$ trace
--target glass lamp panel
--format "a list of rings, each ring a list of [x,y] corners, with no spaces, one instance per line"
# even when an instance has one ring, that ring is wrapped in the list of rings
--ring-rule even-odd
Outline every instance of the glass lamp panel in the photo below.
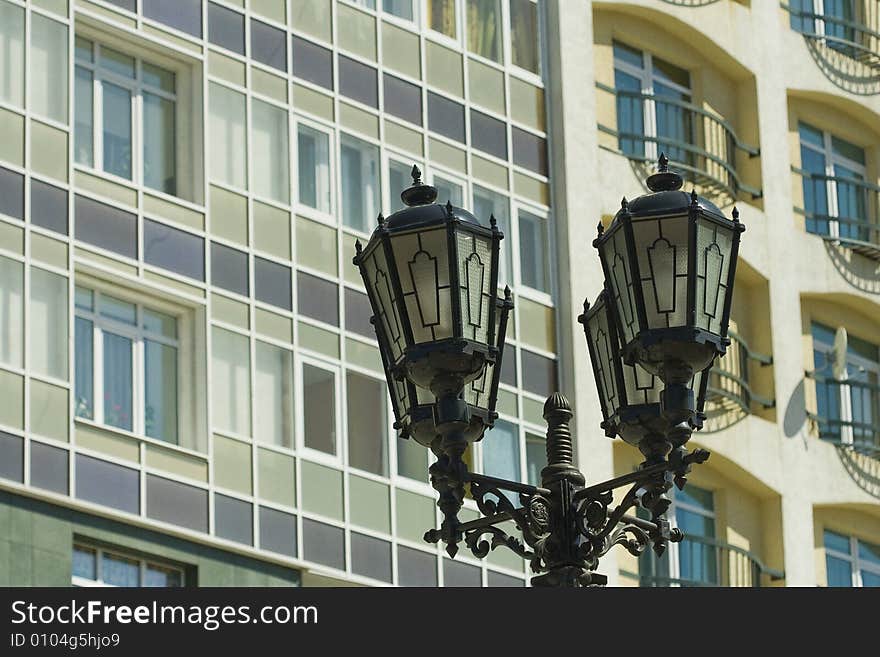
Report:
[[[587,316],[587,328],[590,354],[593,361],[594,371],[605,420],[612,417],[621,403],[615,372],[614,356],[616,349],[614,342],[617,338],[612,325],[611,316],[605,301],[605,295],[601,295]]]
[[[459,229],[456,235],[461,311],[462,337],[488,345],[491,337],[489,324],[491,305],[495,302],[491,271],[492,259],[492,238]]]
[[[395,235],[391,238],[393,251],[409,321],[413,334],[413,341],[417,344],[452,337],[454,333],[451,302],[451,284],[449,272],[449,253],[446,229],[445,226],[420,232]]]
[[[720,335],[727,329],[721,326],[727,294],[732,293],[728,284],[730,263],[733,244],[733,229],[702,217],[697,220],[696,279],[696,326]]]
[[[370,295],[376,321],[375,328],[382,333],[380,344],[383,340],[387,345],[391,362],[396,362],[402,354],[406,345],[404,333],[397,307],[394,302],[394,287],[391,279],[391,275],[383,246],[380,242],[363,256],[363,265],[366,285]]]
[[[623,227],[619,225],[613,235],[600,246],[600,255],[603,261],[610,290],[611,300],[615,307],[622,329],[624,343],[628,343],[633,340],[639,331],[637,308],[633,283],[633,274],[631,270]]]
[[[390,395],[395,420],[400,428],[404,427],[408,424],[409,420],[408,416],[410,404],[409,386],[407,382],[395,379],[391,372],[391,366],[389,348],[382,336],[379,336],[379,348],[385,374],[386,382]]]
[[[623,365],[623,373],[626,397],[626,403],[631,406],[638,405],[660,403],[660,395],[663,385],[659,377],[654,376],[638,365],[631,366]]]
[[[679,216],[633,220],[633,235],[638,261],[648,329],[656,329],[683,326],[687,323],[688,224],[687,214]]]
[[[491,391],[491,384],[493,379],[495,367],[495,363],[490,363],[485,366],[482,374],[466,386],[464,390],[464,400],[469,404],[476,407],[489,410],[489,402]]]

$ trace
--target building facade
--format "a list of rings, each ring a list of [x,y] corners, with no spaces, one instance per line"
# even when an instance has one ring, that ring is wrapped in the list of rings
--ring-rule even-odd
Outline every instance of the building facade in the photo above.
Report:
[[[438,520],[427,451],[395,435],[366,296],[352,260],[355,240],[368,238],[378,214],[396,211],[414,162],[445,199],[498,221],[504,233],[501,278],[515,294],[495,427],[468,455],[471,466],[488,474],[536,483],[544,460],[543,398],[560,389],[574,404],[579,467],[595,482],[637,466],[633,449],[605,438],[585,340],[576,319],[584,298],[594,299],[603,279],[591,245],[598,220],[608,224],[623,197],[644,193],[643,179],[662,150],[692,185],[729,213],[735,203],[746,225],[732,316],[733,346],[711,378],[708,426],[692,440],[714,452],[673,502],[673,515],[689,537],[660,561],[611,552],[600,568],[615,585],[872,585],[880,575],[880,238],[878,225],[880,21],[872,1],[632,0],[619,2],[492,0],[0,0],[0,585],[279,585],[524,586],[529,575],[521,559],[500,550],[479,561],[461,551],[454,561],[421,537]],[[478,513],[466,500],[465,519]]]

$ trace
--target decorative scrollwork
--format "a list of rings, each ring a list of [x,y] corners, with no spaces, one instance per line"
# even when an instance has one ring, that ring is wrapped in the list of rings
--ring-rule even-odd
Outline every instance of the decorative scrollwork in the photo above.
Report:
[[[652,542],[651,537],[647,531],[633,524],[628,524],[624,525],[619,525],[606,539],[603,548],[598,556],[604,556],[614,545],[621,545],[632,555],[637,557],[644,553],[647,548]]]
[[[529,560],[535,556],[520,540],[508,534],[498,527],[492,526],[478,528],[465,533],[465,543],[474,555],[479,559],[484,558],[491,551],[503,545],[518,555]],[[493,536],[490,542],[481,538],[487,535]]]

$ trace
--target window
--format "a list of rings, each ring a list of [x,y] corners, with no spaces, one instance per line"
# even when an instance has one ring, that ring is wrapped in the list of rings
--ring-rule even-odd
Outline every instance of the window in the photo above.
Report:
[[[177,169],[175,146],[177,139],[177,76],[175,72],[78,36],[76,42],[75,157],[77,162],[135,182],[142,180],[145,186],[170,194],[178,194]],[[141,163],[136,158],[139,145],[143,153]],[[137,112],[140,103],[143,111]]]
[[[714,497],[712,492],[689,484],[681,491],[676,489],[673,496],[670,515],[674,516],[676,526],[684,532],[685,538],[679,543],[671,543],[667,559],[658,559],[652,554],[647,554],[640,559],[641,586],[666,586],[672,583],[684,586],[719,586],[721,582],[719,572],[718,553],[714,543],[715,527]]]
[[[66,124],[68,120],[68,77],[68,26],[35,13],[31,16],[31,47],[29,53],[29,105],[32,112],[47,118]]]
[[[511,57],[514,65],[536,74],[540,74],[538,11],[536,0],[509,0],[510,19]]]
[[[210,162],[210,175],[213,180],[244,189],[247,189],[247,158],[243,156],[246,152],[247,141],[245,99],[244,95],[212,82],[209,86],[210,112]]]
[[[199,38],[202,36],[202,0],[141,0],[144,17],[149,18]]]
[[[344,225],[363,232],[369,232],[381,208],[379,154],[378,148],[359,139],[342,133],[340,148],[342,218]]]
[[[436,556],[425,552],[400,545],[397,545],[397,552],[398,582],[399,586],[414,587],[437,587],[437,563]]]
[[[799,126],[804,203],[807,231],[816,234],[869,241],[868,227],[871,190],[865,182],[866,170],[865,149],[802,122]]]
[[[388,476],[388,427],[385,382],[349,370],[346,375],[348,438],[348,457],[350,466],[382,476]]]
[[[211,43],[232,51],[240,55],[245,55],[244,20],[244,15],[240,13],[209,1],[208,6],[208,38]]]
[[[547,220],[532,213],[519,209],[519,232],[520,276],[521,284],[542,292],[550,293],[550,279],[547,255],[549,246],[547,236]]]
[[[351,567],[353,573],[389,583],[392,582],[391,544],[383,540],[355,532],[351,532]]]
[[[290,311],[292,307],[292,273],[289,267],[255,256],[254,261],[254,275],[255,299]]]
[[[213,341],[212,356],[212,401],[213,405],[212,416],[215,428],[241,435],[250,435],[251,426],[250,403],[251,396],[250,383],[250,356],[249,341],[247,337],[214,326],[212,334]]]
[[[465,137],[464,107],[460,104],[437,94],[429,91],[427,100],[428,114],[428,126],[430,130],[451,139],[464,143]]]
[[[302,370],[304,446],[332,455],[337,455],[336,420],[336,377],[334,372],[304,362]]]
[[[19,107],[24,107],[24,9],[4,0],[0,0],[0,51],[3,55],[0,65],[0,101]]]
[[[488,225],[491,216],[495,217],[498,227],[505,236],[500,245],[498,284],[501,288],[507,284],[512,284],[511,262],[512,258],[512,234],[510,228],[509,200],[503,195],[475,185],[473,191],[473,213],[483,225]]]
[[[405,439],[398,436],[397,441],[397,475],[422,482],[427,481],[427,451],[423,446],[412,439]]]
[[[69,470],[68,451],[31,440],[30,447],[30,485],[35,487],[65,495],[69,494]]]
[[[252,156],[254,164],[254,191],[262,196],[285,204],[289,203],[289,179],[288,112],[283,109],[256,99],[252,99]]]
[[[551,395],[557,388],[556,363],[553,359],[522,349],[521,353],[522,363],[522,385],[524,389],[545,397]]]
[[[248,257],[246,253],[212,241],[211,248],[212,269],[211,280],[212,284],[247,297],[249,293]]]
[[[146,515],[151,518],[197,531],[208,532],[208,494],[206,490],[147,473],[146,478]]]
[[[414,0],[382,0],[383,11],[409,21],[414,21],[415,17]]]
[[[31,272],[30,307],[30,323],[28,328],[30,367],[35,373],[66,380],[68,371],[68,318],[67,314],[68,294],[68,279],[64,276],[59,275],[32,266]]]
[[[0,213],[7,215],[20,220],[24,220],[24,176],[11,170],[0,167]]]
[[[835,344],[840,344],[836,330],[814,321],[811,327],[813,342],[814,365],[817,376],[816,384],[817,412],[820,437],[851,445],[867,444],[872,447],[876,444],[876,426],[880,420],[880,393],[877,386],[880,382],[880,346],[851,335],[846,337],[846,355],[835,354]]]
[[[68,191],[31,178],[31,211],[30,215],[31,223],[64,235],[68,235]]]
[[[341,570],[345,570],[345,537],[343,529],[303,517],[302,525],[303,535],[303,557],[308,560]]]
[[[0,431],[0,478],[3,478],[19,482],[23,482],[24,478],[24,438]]]
[[[420,126],[422,125],[422,111],[421,88],[416,85],[385,73],[383,77],[384,91],[384,108],[387,113]]]
[[[880,587],[880,546],[834,532],[826,529],[824,533],[824,543],[826,559],[827,586],[832,587]]]
[[[329,134],[299,123],[298,128],[298,194],[300,203],[324,213],[331,213],[330,140]]]
[[[251,57],[256,61],[285,72],[287,71],[287,63],[286,32],[255,19],[251,19],[250,23],[251,35]]]
[[[482,472],[487,475],[515,481],[521,481],[520,465],[520,450],[519,429],[517,425],[501,420],[496,420],[494,427],[485,440],[481,441],[482,449]],[[512,502],[518,506],[516,494],[506,493]]]
[[[343,95],[374,108],[378,108],[377,73],[376,69],[339,54],[338,60],[339,82],[339,92]]]
[[[84,454],[76,454],[75,459],[75,494],[77,498],[133,514],[140,514],[140,493],[139,470],[122,466],[104,460],[91,457]]]
[[[122,587],[183,587],[185,580],[184,571],[179,567],[149,559],[142,559],[124,555],[120,552],[103,549],[82,544],[75,544],[73,548],[72,569],[72,586],[83,587],[117,586]]]
[[[0,363],[17,368],[22,367],[23,363],[23,275],[24,271],[22,263],[0,255]]]
[[[76,416],[172,443],[178,444],[178,400],[179,338],[177,318],[169,314],[115,297],[83,286],[76,287],[75,361],[76,365]]]
[[[471,142],[473,147],[502,159],[507,159],[507,133],[505,123],[476,110],[470,109],[471,129]]]
[[[296,516],[270,508],[261,506],[259,510],[260,534],[260,548],[293,557],[296,556],[297,535],[296,524]]]
[[[395,212],[405,207],[400,195],[400,193],[412,185],[412,179],[410,175],[412,165],[408,165],[398,161],[389,159],[388,164],[389,206],[391,212]]]
[[[672,160],[693,165],[691,152],[678,144],[693,144],[695,140],[690,111],[681,105],[691,102],[690,76],[687,71],[644,52],[615,41],[613,45],[615,74],[615,86],[617,93],[617,118],[620,150],[628,156],[642,157],[651,161],[656,160],[661,150]]]
[[[249,503],[222,494],[214,493],[215,534],[219,537],[248,545],[253,545],[253,506]]]
[[[136,215],[76,194],[74,203],[75,225],[75,238],[96,246],[133,259],[137,258],[137,219]]]
[[[462,207],[463,197],[462,186],[459,184],[435,175],[433,184],[437,190],[437,202],[444,206],[448,200],[453,206]]]
[[[512,130],[513,158],[515,164],[542,175],[547,175],[547,161],[546,140],[538,136],[514,126]]]
[[[254,433],[257,441],[273,445],[292,448],[294,444],[294,383],[293,358],[290,351],[257,340],[255,355],[255,397]]]
[[[303,272],[297,272],[297,288],[298,310],[299,314],[335,326],[339,326],[339,313],[338,288],[336,284]]]
[[[497,62],[501,62],[501,44],[500,39],[502,28],[500,0],[466,0],[467,45],[469,51],[486,58]]]
[[[330,90],[333,90],[333,71],[332,52],[327,49],[302,38],[292,36],[292,51],[293,73],[296,76]]]
[[[203,282],[205,278],[204,253],[204,242],[203,238],[185,231],[145,218],[143,227],[144,257],[145,262]]]
[[[456,26],[456,10],[455,8],[456,0],[427,0],[427,6],[428,24],[431,29],[454,39],[456,38],[457,31]]]
[[[346,287],[344,290],[345,314],[345,329],[369,338],[375,338],[375,332],[370,321],[372,314],[372,309],[369,303],[367,295]]]
[[[480,567],[449,559],[444,557],[443,563],[444,587],[482,587],[482,576]]]
[[[546,440],[544,436],[526,432],[526,476],[527,482],[531,485],[538,486],[541,482],[541,471],[547,463],[546,456]]]

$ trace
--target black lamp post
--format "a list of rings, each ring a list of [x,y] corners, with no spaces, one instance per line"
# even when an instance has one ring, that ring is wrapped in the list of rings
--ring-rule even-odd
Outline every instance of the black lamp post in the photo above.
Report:
[[[382,218],[365,248],[358,241],[354,260],[366,285],[398,431],[432,450],[438,459],[429,470],[443,516],[442,527],[425,532],[426,542],[444,542],[451,557],[462,540],[479,559],[503,544],[531,562],[533,586],[579,586],[603,584],[608,580],[595,572],[600,557],[617,544],[638,556],[651,544],[658,555],[683,535],[666,520],[671,485],[684,486],[691,464],[704,462],[710,455],[704,450],[685,451],[684,444],[701,424],[708,369],[727,344],[726,333],[741,224],[728,221],[715,206],[693,194],[677,192],[682,183],[661,155],[660,171],[647,179],[653,192],[623,206],[609,229],[596,239],[606,276],[605,290],[591,309],[585,302],[584,325],[602,405],[605,432],[639,447],[646,458],[637,471],[590,487],[573,464],[570,405],[559,392],[551,396],[543,407],[547,425],[547,466],[542,470],[540,487],[469,472],[462,458],[468,444],[481,440],[496,418],[495,408],[508,314],[513,306],[508,289],[502,298],[497,291],[499,242],[503,237],[491,216],[487,227],[465,209],[435,204],[437,190],[422,183],[418,168],[413,166],[413,185],[400,194],[407,208]],[[458,517],[467,487],[484,517],[463,524]],[[651,510],[650,521],[626,513],[636,505]],[[513,521],[523,540],[505,533],[498,525]],[[613,505],[613,490],[629,486],[620,503]],[[519,495],[515,505],[505,492]]]

